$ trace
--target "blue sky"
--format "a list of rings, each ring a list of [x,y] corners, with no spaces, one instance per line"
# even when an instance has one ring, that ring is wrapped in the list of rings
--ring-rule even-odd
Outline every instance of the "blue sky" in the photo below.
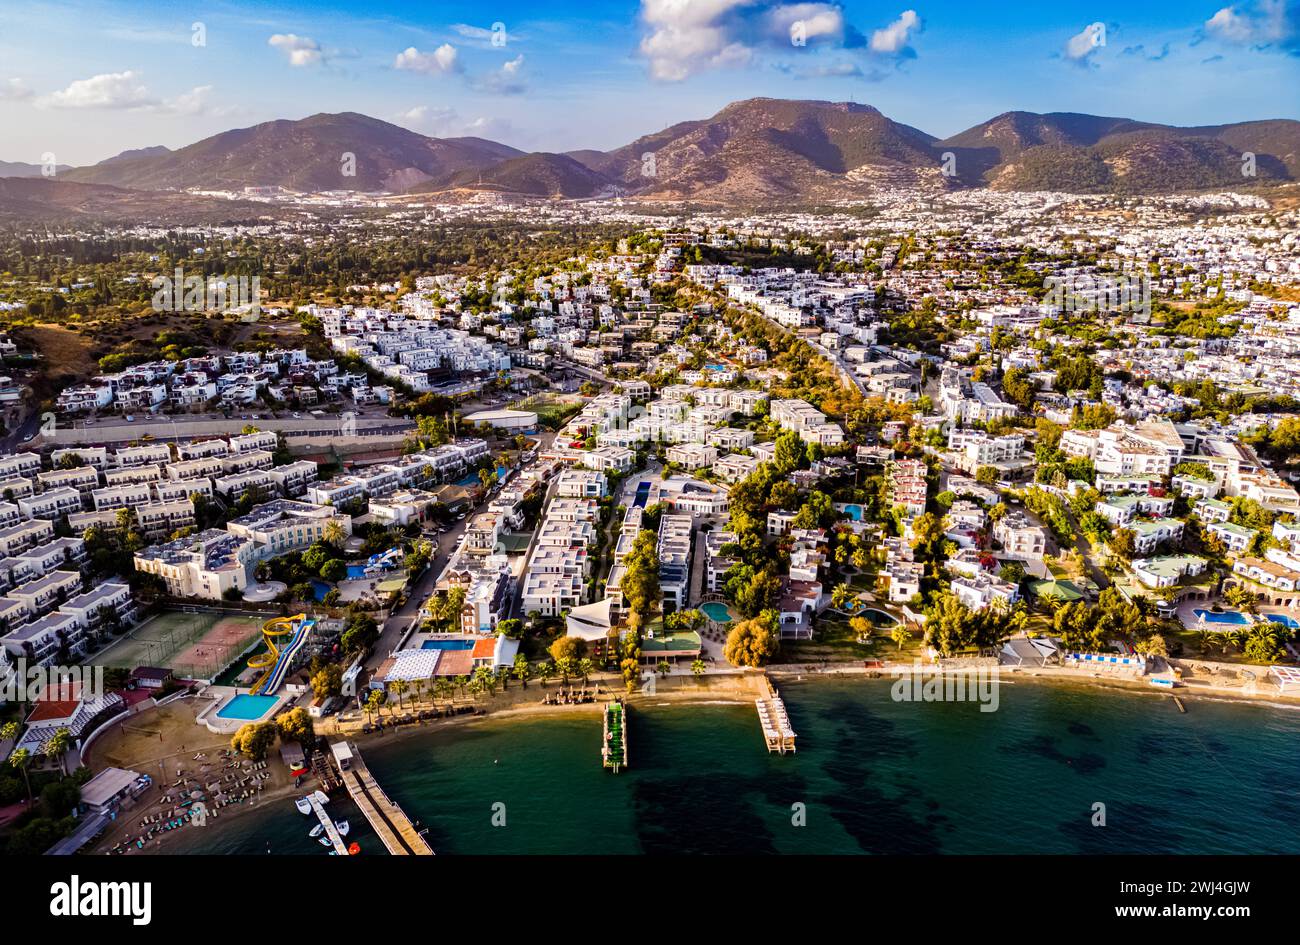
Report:
[[[481,134],[531,151],[614,147],[679,120],[706,117],[730,101],[757,95],[861,101],[937,136],[952,134],[1006,110],[1077,111],[1188,125],[1300,115],[1300,0],[1001,3],[943,2],[774,2],[770,0],[635,0],[352,3],[150,2],[7,4],[0,10],[0,159],[39,162],[48,151],[61,163],[86,164],[130,148],[161,144],[176,148],[225,129],[327,111],[355,110],[433,135]]]

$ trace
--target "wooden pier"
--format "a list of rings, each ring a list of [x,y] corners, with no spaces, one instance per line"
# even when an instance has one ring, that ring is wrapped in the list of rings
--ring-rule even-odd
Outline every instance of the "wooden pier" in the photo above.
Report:
[[[616,773],[628,765],[627,724],[627,714],[626,705],[618,699],[605,705],[603,717],[602,765]]]
[[[342,856],[348,855],[348,850],[336,826],[325,810],[317,791],[307,796],[312,809],[324,827],[325,834],[330,841],[335,853]]]
[[[769,680],[766,687],[769,695],[755,700],[757,712],[769,752],[796,753],[795,741],[797,736],[790,723],[783,702]]]
[[[414,827],[407,816],[381,789],[365,765],[355,746],[349,742],[337,742],[330,747],[339,766],[342,781],[350,795],[390,854],[395,855],[434,855],[423,836]]]

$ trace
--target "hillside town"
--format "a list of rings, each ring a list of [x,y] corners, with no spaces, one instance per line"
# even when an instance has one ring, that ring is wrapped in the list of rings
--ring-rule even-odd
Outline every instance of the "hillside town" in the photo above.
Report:
[[[986,192],[933,195],[895,190],[866,216],[852,206],[819,213],[692,214],[656,219],[625,203],[437,206],[442,223],[521,219],[618,231],[557,258],[347,286],[352,301],[258,299],[238,310],[199,313],[112,348],[84,371],[50,363],[30,325],[15,323],[4,340],[7,446],[0,465],[0,692],[5,720],[0,748],[26,772],[85,771],[92,744],[179,695],[201,695],[195,729],[251,742],[276,718],[347,735],[398,723],[406,701],[472,705],[529,678],[590,682],[629,696],[662,681],[783,667],[989,666],[1282,699],[1300,696],[1300,244],[1300,216],[1249,195],[1129,198]],[[69,838],[46,832],[31,842],[95,844],[120,805],[153,788],[142,772],[95,772],[117,787]],[[108,277],[91,271],[56,282],[13,277],[1,288],[10,313],[52,296],[73,307]],[[285,235],[272,226],[189,230],[162,272],[222,253],[233,238],[273,241]],[[381,206],[365,225],[377,237],[436,208]],[[791,744],[778,703],[759,702],[770,745]],[[151,260],[136,257],[113,277],[147,287]],[[29,679],[99,669],[31,697]]]

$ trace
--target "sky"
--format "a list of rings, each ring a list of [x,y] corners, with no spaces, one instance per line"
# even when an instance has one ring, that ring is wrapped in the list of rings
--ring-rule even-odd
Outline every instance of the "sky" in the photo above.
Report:
[[[123,0],[118,2],[4,3],[0,13],[0,160],[82,165],[148,145],[180,147],[221,131],[279,118],[300,118],[319,112],[356,111],[434,136],[480,135],[527,150],[611,149],[679,121],[708,117],[731,101],[756,96],[859,102],[943,138],[1006,111],[1073,111],[1182,125],[1300,116],[1300,0],[1213,0],[974,2],[915,0],[820,2],[757,0],[527,0],[374,3]]]

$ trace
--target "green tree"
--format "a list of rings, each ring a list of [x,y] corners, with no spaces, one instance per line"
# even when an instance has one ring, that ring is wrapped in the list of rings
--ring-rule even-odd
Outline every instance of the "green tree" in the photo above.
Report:
[[[774,611],[765,611],[758,616],[740,622],[730,632],[724,646],[724,656],[732,665],[740,667],[763,667],[779,653],[780,642],[776,629],[777,617]]]

